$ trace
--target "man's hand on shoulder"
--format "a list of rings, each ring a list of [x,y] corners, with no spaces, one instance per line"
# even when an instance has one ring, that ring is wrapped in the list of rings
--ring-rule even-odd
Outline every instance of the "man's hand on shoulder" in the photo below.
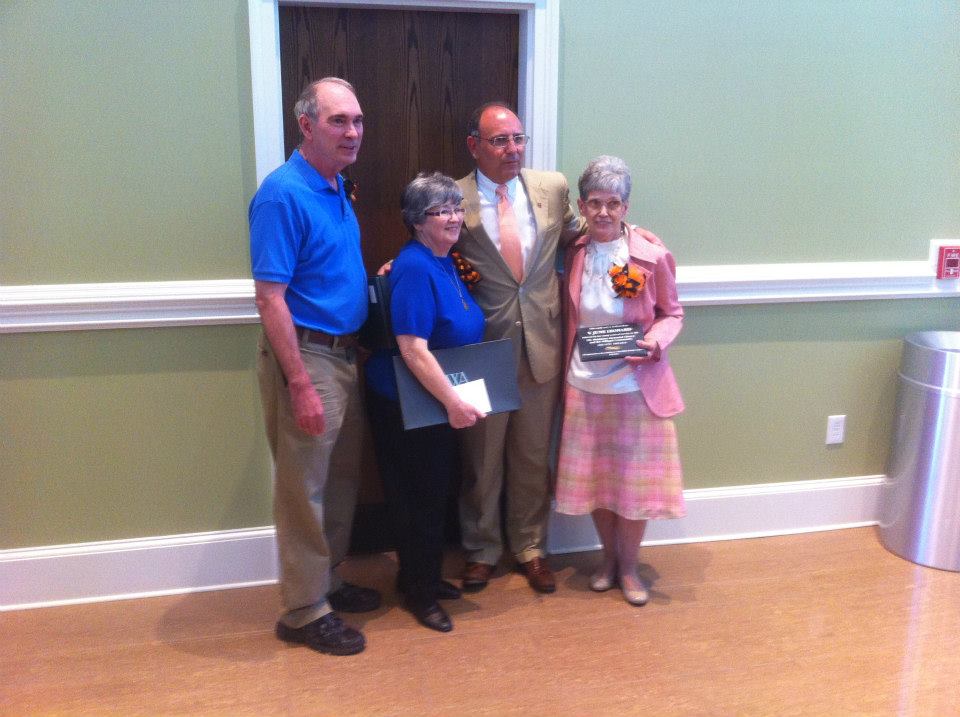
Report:
[[[309,435],[317,436],[324,432],[325,424],[324,408],[319,394],[310,380],[304,382],[290,383],[288,387],[290,393],[292,410],[298,426],[303,431]]]

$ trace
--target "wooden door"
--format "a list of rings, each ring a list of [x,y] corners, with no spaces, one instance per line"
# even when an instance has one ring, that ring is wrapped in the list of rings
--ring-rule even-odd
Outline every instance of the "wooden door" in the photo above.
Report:
[[[399,200],[402,189],[419,171],[441,171],[457,179],[474,168],[465,143],[468,119],[474,108],[485,101],[500,100],[518,104],[519,14],[507,12],[446,12],[280,5],[279,22],[285,149],[287,157],[300,142],[292,109],[303,87],[324,76],[338,76],[353,83],[365,116],[365,133],[357,162],[343,172],[357,184],[355,208],[360,222],[364,261],[370,274],[395,255],[409,237],[400,217]],[[380,489],[371,447],[364,451],[364,471],[353,541],[354,550],[383,550],[388,544]]]
[[[357,185],[357,211],[367,267],[372,270],[394,256],[408,237],[399,215],[400,190],[419,172],[438,170],[459,179],[474,166],[465,145],[467,121],[475,106],[495,98],[517,104],[519,15],[510,13],[415,11],[293,6],[281,5],[280,12],[281,71],[286,155],[290,154],[300,141],[292,108],[302,88],[314,80],[331,75],[345,78],[355,86],[365,117],[365,132],[357,163],[344,171]]]

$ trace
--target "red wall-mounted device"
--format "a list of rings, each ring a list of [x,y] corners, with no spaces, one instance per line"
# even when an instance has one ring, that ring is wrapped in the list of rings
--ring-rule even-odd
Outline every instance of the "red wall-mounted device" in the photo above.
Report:
[[[960,246],[939,246],[938,253],[937,271],[936,275],[937,279],[960,279]]]

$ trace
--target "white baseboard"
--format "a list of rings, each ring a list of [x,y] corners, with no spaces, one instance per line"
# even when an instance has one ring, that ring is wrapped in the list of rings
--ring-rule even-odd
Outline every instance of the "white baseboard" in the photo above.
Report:
[[[260,528],[0,551],[0,611],[145,597],[276,583],[277,565],[274,528]],[[681,520],[651,521],[644,544],[649,545],[736,539],[865,526],[877,523],[879,494],[884,476],[859,477],[693,490],[684,491],[689,514]],[[551,515],[548,549],[552,554],[596,549],[600,545],[589,516]]]
[[[885,475],[860,477],[801,481],[689,490],[684,491],[688,514],[682,519],[650,521],[643,542],[644,546],[752,538],[876,525],[879,512],[879,494]],[[600,542],[589,516],[569,516],[552,513],[549,526],[548,551],[553,554],[599,549]]]
[[[257,528],[0,551],[0,611],[164,595],[276,583],[277,567],[274,527]]]

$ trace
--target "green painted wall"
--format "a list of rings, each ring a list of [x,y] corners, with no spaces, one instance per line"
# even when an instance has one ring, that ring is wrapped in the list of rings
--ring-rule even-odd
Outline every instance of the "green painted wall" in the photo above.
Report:
[[[678,419],[686,485],[691,488],[884,474],[892,424],[903,335],[919,330],[960,330],[960,299],[937,300],[872,301],[695,308],[687,310],[684,332],[670,355],[687,404],[687,411]],[[827,415],[847,414],[846,441],[840,446],[824,445]]]
[[[14,0],[0,3],[0,241],[0,284],[36,284],[183,279],[236,278],[247,275],[245,207],[255,189],[247,0],[223,2]]]
[[[953,0],[642,0],[561,0],[559,127],[559,166],[574,183],[590,157],[603,153],[622,155],[634,172],[633,219],[659,233],[686,265],[779,262],[926,259],[930,239],[960,236],[960,4]]]
[[[257,327],[244,326],[5,335],[0,342],[0,549],[256,526],[270,524],[270,460],[262,434],[254,368]],[[687,487],[695,488],[883,473],[893,414],[902,335],[914,330],[959,330],[960,300],[950,299],[689,308],[685,331],[670,354],[689,408],[678,420]],[[826,447],[823,442],[827,414],[847,414],[847,440],[842,446]]]
[[[843,2],[811,0],[784,2],[561,0],[559,167],[574,180],[590,157],[602,152],[622,154],[635,170],[634,218],[661,233],[685,264],[925,258],[930,238],[960,236],[960,56],[960,5],[952,0]],[[0,187],[0,283],[15,284],[240,277],[246,273],[244,208],[255,186],[246,1],[183,3],[16,1],[0,3]]]
[[[255,369],[257,326],[214,327],[5,335],[0,338],[0,548],[183,533],[271,524],[270,497],[271,466],[261,423]]]
[[[867,248],[887,259],[924,258],[929,237],[958,234],[958,6],[954,3],[670,3],[561,0],[560,166],[574,180],[588,158],[602,151],[620,153],[635,167],[633,217],[661,233],[683,264],[862,259]],[[247,277],[245,211],[255,186],[245,0],[218,3],[30,2],[0,2],[0,283],[15,284]],[[255,326],[211,327],[0,335],[0,549],[258,526],[270,523],[270,461],[262,435],[254,369]],[[901,336],[915,329],[960,329],[960,301],[953,299],[692,308],[672,357],[689,409],[678,421],[689,488],[882,473],[893,412]],[[848,414],[848,440],[841,447],[824,447],[825,417],[835,412]]]

